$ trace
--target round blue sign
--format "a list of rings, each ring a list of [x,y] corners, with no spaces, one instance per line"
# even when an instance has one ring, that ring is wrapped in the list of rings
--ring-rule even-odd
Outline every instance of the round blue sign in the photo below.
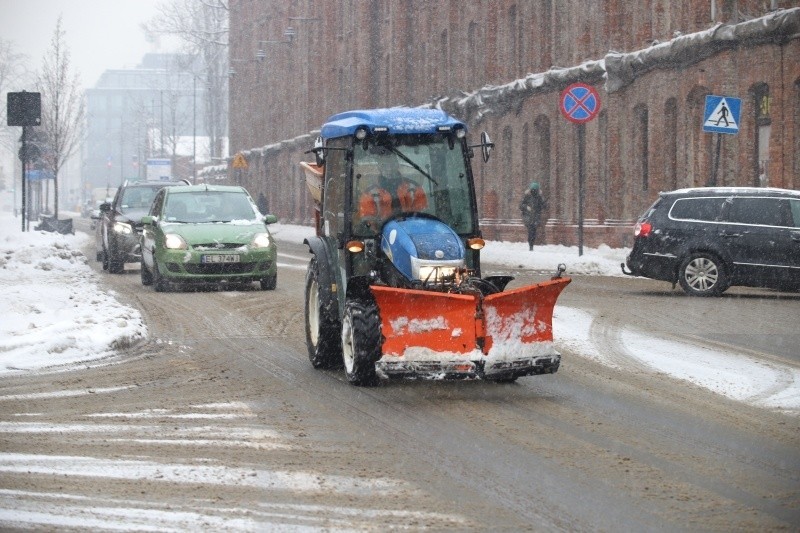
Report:
[[[582,124],[592,120],[599,113],[600,107],[600,101],[598,93],[594,87],[581,83],[574,83],[567,87],[561,94],[561,111],[564,116],[573,123]]]

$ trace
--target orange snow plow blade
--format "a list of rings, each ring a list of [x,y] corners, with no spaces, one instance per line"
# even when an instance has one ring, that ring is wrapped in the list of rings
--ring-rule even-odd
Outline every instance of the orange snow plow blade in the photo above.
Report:
[[[553,310],[557,299],[561,292],[571,280],[570,278],[557,278],[552,280],[487,296],[483,301],[483,307],[485,323],[485,334],[484,353],[488,354],[494,345],[508,342],[525,344],[553,341],[552,326]]]
[[[380,313],[382,333],[384,337],[382,351],[384,355],[401,356],[410,348],[421,348],[444,354],[474,354],[477,349],[488,355],[493,346],[528,344],[552,341],[552,316],[555,303],[562,290],[571,280],[567,278],[558,278],[549,281],[488,296],[482,299],[477,296],[371,286]]]
[[[467,353],[475,349],[477,336],[476,325],[477,297],[470,295],[460,295],[408,289],[401,289],[378,286],[371,286],[381,317],[382,334],[385,338],[382,348],[383,355],[402,356],[407,348],[422,347],[440,352]]]

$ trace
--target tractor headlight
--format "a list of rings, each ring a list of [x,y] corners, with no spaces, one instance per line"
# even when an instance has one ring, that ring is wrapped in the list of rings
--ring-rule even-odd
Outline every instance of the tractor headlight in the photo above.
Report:
[[[433,261],[422,260],[417,258],[411,257],[412,275],[413,279],[425,282],[439,282],[453,278],[456,269],[463,268],[464,264],[463,260]]]
[[[132,226],[130,224],[122,222],[115,222],[113,228],[114,232],[121,234],[132,234],[133,230]]]
[[[165,234],[165,247],[168,249],[187,249],[188,247],[186,241],[180,235],[176,234]]]
[[[271,242],[270,235],[267,233],[258,233],[254,235],[251,245],[255,248],[266,248],[270,246]]]

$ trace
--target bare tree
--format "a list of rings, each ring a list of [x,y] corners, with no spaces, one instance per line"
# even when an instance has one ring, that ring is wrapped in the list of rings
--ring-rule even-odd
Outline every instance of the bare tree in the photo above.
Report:
[[[23,81],[26,76],[25,66],[24,61],[26,56],[15,51],[13,43],[4,39],[0,39],[0,93],[3,103],[0,107],[0,146],[11,151],[16,147],[16,140],[15,131],[8,127],[6,114],[7,110],[5,105],[7,92],[17,89],[23,86]]]
[[[187,54],[201,58],[201,68],[199,73],[192,64],[191,74],[204,83],[204,93],[206,97],[204,102],[206,130],[209,136],[210,156],[217,157],[221,155],[222,141],[226,135],[227,97],[229,0],[170,0],[159,6],[159,15],[142,26],[147,34],[154,38],[158,36],[170,36],[179,38],[185,45]]]
[[[46,138],[47,150],[50,156],[48,162],[54,175],[54,216],[58,218],[58,177],[60,169],[78,148],[83,137],[85,106],[78,73],[70,69],[70,52],[65,42],[65,33],[62,27],[62,17],[59,16],[48,51],[45,54],[41,71],[38,78],[38,86],[42,96],[42,128]]]

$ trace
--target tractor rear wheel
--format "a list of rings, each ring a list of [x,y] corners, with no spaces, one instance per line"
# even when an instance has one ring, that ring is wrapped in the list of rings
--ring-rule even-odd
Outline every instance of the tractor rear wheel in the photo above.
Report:
[[[351,384],[359,386],[373,386],[378,384],[378,379],[375,364],[381,357],[381,347],[382,343],[377,305],[372,302],[366,302],[358,300],[350,300],[346,302],[342,327],[342,346],[343,358],[347,379]]]
[[[321,291],[319,280],[319,267],[316,259],[311,259],[306,276],[305,301],[305,320],[306,340],[310,363],[315,368],[322,369],[335,368],[341,365],[341,344],[340,331],[341,327],[338,318],[338,311],[335,307],[336,302],[330,302],[326,303],[320,293]]]

